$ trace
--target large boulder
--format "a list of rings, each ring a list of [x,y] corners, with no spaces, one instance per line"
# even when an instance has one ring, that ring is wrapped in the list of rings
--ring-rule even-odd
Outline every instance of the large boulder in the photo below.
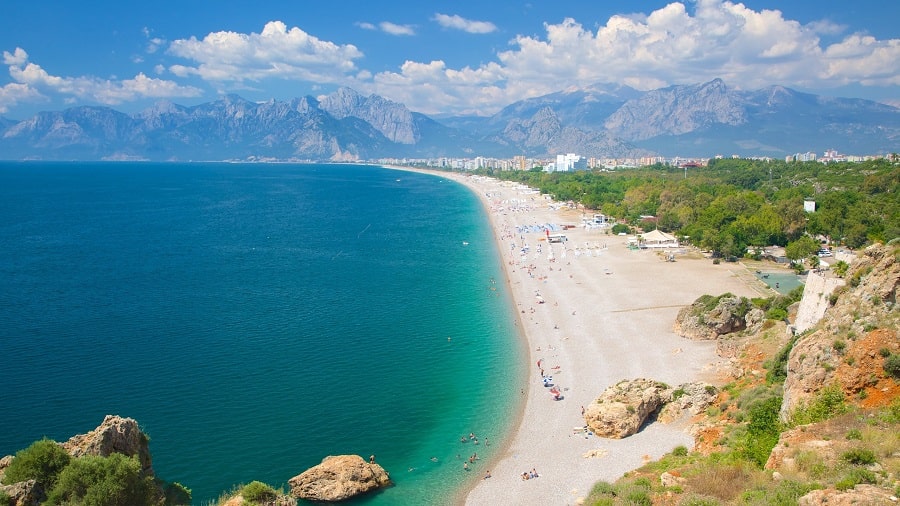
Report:
[[[115,452],[131,457],[137,456],[144,473],[152,475],[153,471],[149,449],[149,439],[139,427],[137,422],[131,418],[125,418],[115,415],[107,415],[99,427],[88,433],[74,436],[61,446],[73,457],[90,455],[107,457]]]
[[[10,506],[38,506],[45,499],[45,492],[43,487],[33,479],[27,481],[19,482],[8,485],[0,485],[0,491],[6,494],[11,499]]]
[[[640,378],[632,380],[624,380],[608,388],[593,402],[586,407],[584,415],[585,422],[593,433],[602,437],[620,439],[631,435],[637,432],[648,417],[663,405],[672,399],[673,390],[667,384],[644,378]]]
[[[358,455],[342,455],[340,456],[327,456],[320,464],[309,469],[301,474],[290,479],[291,494],[295,497],[307,500],[332,502],[341,501],[391,484],[389,475],[380,465],[367,462]]]
[[[764,320],[764,313],[759,309],[753,307],[749,299],[727,293],[717,297],[709,295],[702,296],[689,306],[682,308],[677,315],[674,328],[676,334],[695,340],[710,340],[715,339],[722,335],[760,326]]]

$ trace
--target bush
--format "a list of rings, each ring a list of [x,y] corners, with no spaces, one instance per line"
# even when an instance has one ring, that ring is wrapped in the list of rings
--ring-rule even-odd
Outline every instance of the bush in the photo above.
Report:
[[[175,482],[166,484],[163,489],[165,497],[165,504],[168,506],[190,506],[192,502],[192,490],[179,483]]]
[[[264,483],[257,481],[253,481],[241,489],[241,497],[250,504],[257,504],[270,502],[276,499],[278,494],[272,487]]]
[[[847,440],[862,440],[862,434],[860,430],[858,429],[852,429],[847,432],[846,437]]]
[[[781,308],[770,308],[765,314],[766,319],[771,320],[783,321],[787,318],[788,314],[786,310]]]
[[[675,456],[687,456],[688,454],[688,449],[683,445],[678,445],[671,453]]]
[[[33,443],[28,447],[16,453],[15,457],[5,472],[3,483],[8,484],[34,479],[45,487],[45,489],[50,489],[56,482],[60,474],[69,463],[71,458],[61,446],[54,441],[46,438]]]
[[[755,506],[794,506],[798,504],[798,499],[813,490],[821,488],[821,486],[813,483],[806,483],[789,480],[783,480],[778,482],[774,489],[755,488],[744,493],[741,498],[742,500],[741,504]]]
[[[870,450],[866,449],[854,448],[843,453],[841,457],[844,461],[854,465],[870,465],[876,462],[875,454]]]
[[[768,369],[766,377],[767,384],[781,384],[787,379],[787,364],[791,350],[799,338],[799,335],[796,335],[791,338],[772,360],[771,365]]]
[[[851,489],[859,484],[872,484],[876,483],[876,477],[874,473],[865,469],[859,468],[852,468],[847,476],[846,476],[835,484],[835,488],[838,490],[843,491]]]
[[[884,361],[883,368],[886,373],[895,378],[900,378],[900,354],[891,353]]]
[[[143,474],[141,470],[141,465],[137,458],[115,453],[108,457],[86,456],[75,459],[59,474],[57,483],[50,491],[46,505],[62,505],[75,504],[86,506],[127,505],[132,506],[155,506],[161,502],[162,497],[152,478]]]
[[[748,419],[747,432],[738,444],[738,453],[745,459],[762,469],[765,465],[771,451],[777,443],[781,432],[781,424],[778,417],[782,401],[782,397],[776,396],[754,404],[748,411]]]
[[[13,506],[13,499],[5,492],[1,490],[0,491],[0,506]]]
[[[794,413],[791,420],[793,425],[801,425],[819,422],[832,418],[847,411],[847,407],[844,395],[839,385],[833,385],[824,388],[808,403],[798,408]]]

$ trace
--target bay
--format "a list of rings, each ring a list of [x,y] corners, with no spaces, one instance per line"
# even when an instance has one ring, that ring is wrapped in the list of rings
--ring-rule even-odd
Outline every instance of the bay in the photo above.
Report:
[[[43,436],[61,441],[96,427],[107,413],[135,418],[150,437],[154,468],[161,479],[181,482],[193,491],[194,504],[207,504],[240,483],[258,480],[277,486],[331,454],[375,454],[396,485],[355,502],[362,504],[445,504],[480,477],[505,437],[518,410],[525,355],[490,227],[477,197],[464,187],[439,177],[360,165],[72,163],[0,163],[0,386],[7,415],[0,418],[0,455],[11,454]],[[460,436],[472,432],[491,439],[493,446],[461,444]],[[463,471],[461,462],[476,450],[481,458],[471,472]]]

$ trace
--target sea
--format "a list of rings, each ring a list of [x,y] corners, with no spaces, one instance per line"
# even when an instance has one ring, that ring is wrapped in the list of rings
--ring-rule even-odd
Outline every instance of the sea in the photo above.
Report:
[[[372,455],[389,473],[394,485],[349,504],[384,505],[452,504],[484,474],[509,438],[521,406],[527,354],[485,209],[470,190],[443,177],[363,165],[92,162],[0,162],[0,405],[0,455],[12,454],[44,436],[61,442],[97,427],[108,413],[134,418],[148,435],[156,476],[189,487],[196,505],[211,504],[240,485],[256,480],[287,490],[287,481],[332,454]],[[479,457],[467,472],[462,465],[474,453]]]

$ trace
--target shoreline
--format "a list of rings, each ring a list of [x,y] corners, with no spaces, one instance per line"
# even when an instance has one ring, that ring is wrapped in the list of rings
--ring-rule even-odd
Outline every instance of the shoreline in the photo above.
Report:
[[[693,446],[693,438],[686,432],[684,419],[671,424],[652,423],[633,436],[620,440],[603,439],[578,430],[585,425],[580,410],[619,380],[645,377],[673,384],[702,380],[715,383],[721,360],[715,353],[715,342],[689,341],[671,332],[677,311],[703,294],[732,293],[736,295],[759,296],[742,275],[747,271],[741,264],[714,264],[693,254],[676,254],[676,262],[666,262],[663,256],[651,250],[627,250],[624,237],[607,235],[606,229],[580,228],[582,211],[562,206],[517,184],[480,176],[403,167],[383,167],[435,175],[462,184],[477,195],[489,219],[529,360],[525,393],[507,440],[487,465],[493,477],[479,481],[455,499],[454,504],[495,505],[498,497],[515,504],[580,504],[597,481],[615,481],[624,473],[660,457],[678,445]],[[555,401],[542,383],[542,371],[561,389],[562,399]],[[568,237],[568,242],[550,244],[546,240],[546,224]],[[522,474],[535,468],[540,477],[524,481]],[[562,225],[576,225],[563,232]]]

